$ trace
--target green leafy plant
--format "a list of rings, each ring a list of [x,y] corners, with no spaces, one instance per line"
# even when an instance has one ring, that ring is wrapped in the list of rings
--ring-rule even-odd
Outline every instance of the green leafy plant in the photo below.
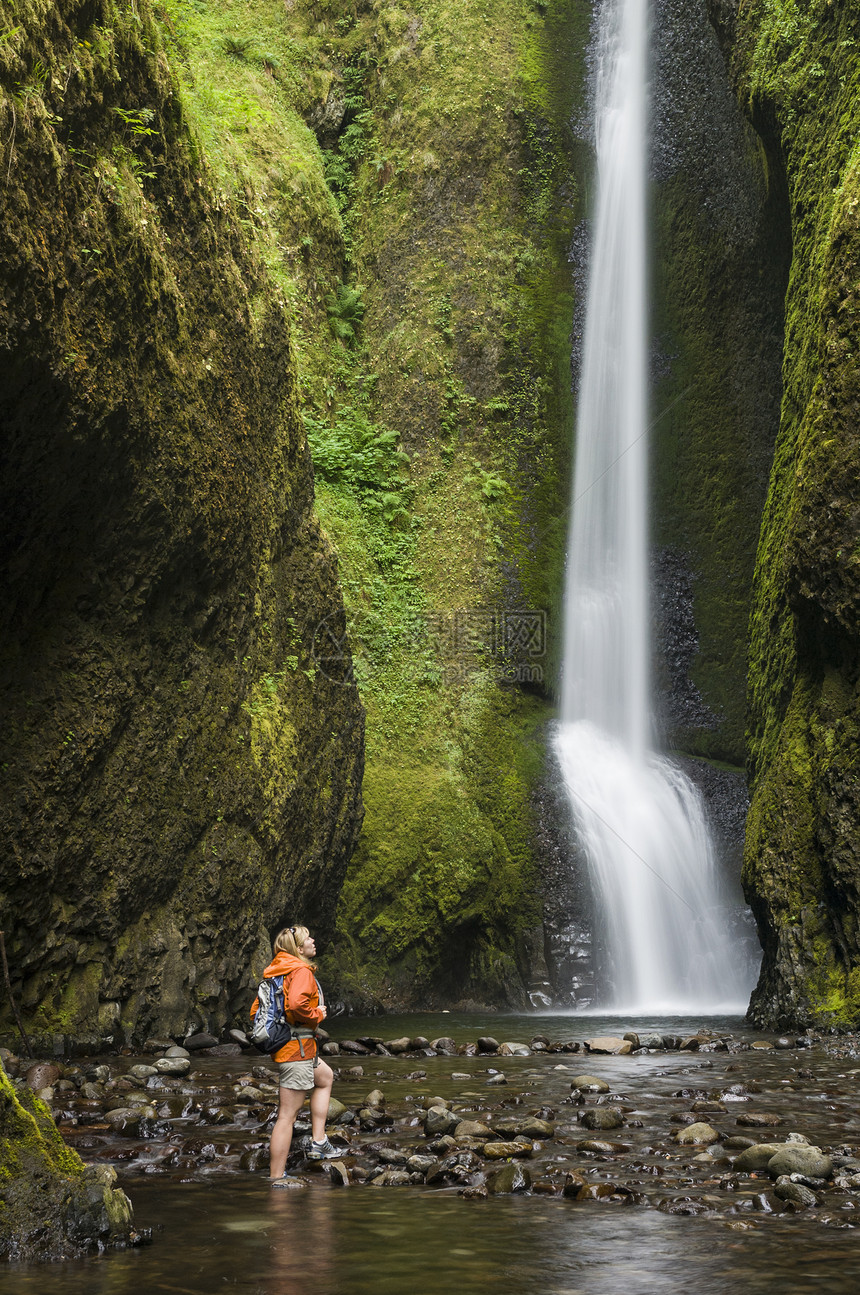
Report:
[[[343,343],[352,344],[356,339],[365,310],[365,304],[363,300],[363,289],[361,285],[340,284],[335,292],[329,294],[326,305],[332,331]]]
[[[247,60],[253,45],[251,38],[231,36],[223,36],[220,42],[220,50],[226,55],[239,61]]]

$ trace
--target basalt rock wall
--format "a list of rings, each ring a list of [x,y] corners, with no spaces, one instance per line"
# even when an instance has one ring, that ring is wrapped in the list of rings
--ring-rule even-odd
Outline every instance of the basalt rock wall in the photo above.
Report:
[[[765,147],[769,184],[784,193],[784,222],[790,233],[792,254],[787,289],[781,420],[759,543],[752,603],[749,690],[749,760],[752,800],[747,829],[743,882],[764,944],[764,962],[749,1014],[758,1025],[815,1022],[845,1026],[860,1021],[860,790],[858,708],[860,701],[860,514],[856,493],[860,465],[858,349],[860,342],[860,161],[856,142],[860,123],[860,19],[853,5],[755,0],[739,8],[728,2],[712,6],[737,93]]]
[[[296,405],[296,374],[284,304],[183,121],[179,95],[148,5],[101,0],[20,0],[2,4],[0,133],[4,142],[0,204],[0,585],[3,605],[0,905],[15,993],[31,1031],[131,1038],[222,1026],[247,1012],[253,975],[267,954],[266,933],[286,916],[330,930],[341,879],[362,817],[363,716],[345,650],[336,669],[316,670],[311,648],[318,623],[344,629],[336,559],[314,516],[312,464]]]

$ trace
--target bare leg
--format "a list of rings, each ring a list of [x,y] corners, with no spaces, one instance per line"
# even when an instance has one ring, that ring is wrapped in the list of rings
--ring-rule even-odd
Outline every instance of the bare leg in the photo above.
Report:
[[[271,1133],[270,1150],[270,1179],[277,1179],[283,1176],[290,1150],[294,1123],[297,1115],[303,1104],[306,1095],[304,1091],[279,1087],[279,1105],[278,1114]]]
[[[310,1108],[312,1120],[312,1136],[315,1141],[320,1142],[326,1137],[325,1129],[334,1075],[328,1064],[321,1060],[314,1070],[314,1087],[310,1099]]]

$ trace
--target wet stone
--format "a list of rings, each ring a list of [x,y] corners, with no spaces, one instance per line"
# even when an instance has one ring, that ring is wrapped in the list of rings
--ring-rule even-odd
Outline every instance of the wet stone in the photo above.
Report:
[[[430,1046],[436,1053],[443,1055],[456,1055],[457,1049],[454,1039],[444,1036],[431,1041]]]
[[[511,1157],[528,1158],[532,1156],[533,1150],[531,1143],[515,1141],[511,1142],[492,1142],[485,1145],[484,1150],[485,1159],[506,1159]]]
[[[786,1175],[801,1174],[811,1178],[828,1179],[833,1175],[833,1163],[830,1157],[824,1154],[818,1147],[800,1144],[786,1144],[778,1150],[767,1164],[767,1170],[771,1177],[776,1178]]]
[[[493,1131],[487,1125],[475,1120],[464,1120],[457,1124],[453,1131],[454,1137],[459,1140],[463,1138],[469,1138],[484,1139],[493,1137]]]
[[[374,1089],[366,1097],[364,1105],[371,1108],[383,1108],[385,1105],[385,1097],[383,1093],[380,1089]]]
[[[528,1191],[531,1185],[531,1175],[526,1167],[517,1163],[511,1163],[503,1166],[487,1180],[487,1190],[494,1195],[508,1194]]]
[[[211,1048],[217,1046],[219,1041],[216,1037],[208,1033],[202,1032],[187,1037],[184,1041],[184,1047],[189,1051],[193,1051],[205,1048]]]
[[[782,1150],[783,1144],[755,1144],[742,1151],[735,1159],[733,1163],[733,1170],[737,1172],[752,1173],[759,1172],[767,1169],[769,1163],[778,1151]]]
[[[757,1128],[776,1127],[782,1125],[783,1121],[782,1117],[770,1112],[746,1112],[738,1117],[736,1121],[737,1125],[741,1127]]]
[[[190,1071],[191,1063],[187,1056],[165,1056],[158,1059],[155,1064],[155,1069],[159,1074],[177,1077],[185,1075]]]
[[[720,1136],[717,1130],[707,1123],[694,1123],[678,1131],[676,1138],[677,1142],[682,1145],[694,1144],[699,1145],[710,1145],[718,1141]]]
[[[459,1117],[443,1107],[435,1106],[427,1110],[424,1121],[424,1128],[426,1136],[437,1136],[451,1132],[459,1122]]]
[[[609,1084],[601,1078],[595,1076],[583,1074],[575,1077],[571,1082],[571,1089],[582,1092],[599,1093],[607,1093],[611,1090]]]
[[[624,1125],[624,1117],[622,1111],[615,1107],[606,1106],[593,1108],[583,1112],[580,1121],[584,1128],[595,1130],[610,1130]]]
[[[789,1201],[801,1208],[809,1208],[818,1204],[816,1193],[802,1184],[792,1181],[791,1177],[784,1175],[778,1177],[774,1186],[775,1195],[785,1201]]]
[[[489,1036],[483,1036],[478,1038],[477,1042],[478,1052],[490,1054],[497,1052],[500,1046],[497,1040]]]
[[[578,1150],[595,1154],[620,1154],[628,1152],[631,1149],[629,1144],[605,1140],[587,1139],[578,1143]]]
[[[630,1041],[616,1036],[598,1036],[583,1040],[586,1051],[597,1054],[616,1055],[625,1055],[631,1053],[633,1045]]]
[[[63,1077],[63,1071],[61,1067],[53,1063],[39,1062],[34,1065],[30,1066],[25,1075],[25,1081],[30,1090],[39,1094],[44,1089],[49,1088]]]
[[[528,1046],[523,1043],[514,1041],[506,1041],[501,1044],[499,1048],[499,1054],[507,1056],[521,1056],[526,1057],[532,1055]]]
[[[499,1072],[486,1081],[489,1086],[503,1086],[507,1084],[507,1079],[503,1072]]]

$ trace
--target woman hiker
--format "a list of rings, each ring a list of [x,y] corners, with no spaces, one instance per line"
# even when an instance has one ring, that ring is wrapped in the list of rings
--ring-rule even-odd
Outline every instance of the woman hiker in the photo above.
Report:
[[[273,1057],[279,1068],[279,1107],[270,1142],[270,1181],[273,1186],[292,1184],[286,1173],[295,1119],[309,1092],[312,1124],[312,1140],[307,1159],[317,1160],[331,1158],[339,1154],[327,1137],[325,1127],[334,1075],[330,1067],[319,1057],[314,1032],[327,1015],[321,989],[314,975],[315,941],[305,926],[296,925],[283,929],[275,939],[273,960],[264,973],[264,979],[282,975],[286,1018],[293,1028],[292,1037]],[[251,1012],[252,1018],[258,1009],[256,999]]]

